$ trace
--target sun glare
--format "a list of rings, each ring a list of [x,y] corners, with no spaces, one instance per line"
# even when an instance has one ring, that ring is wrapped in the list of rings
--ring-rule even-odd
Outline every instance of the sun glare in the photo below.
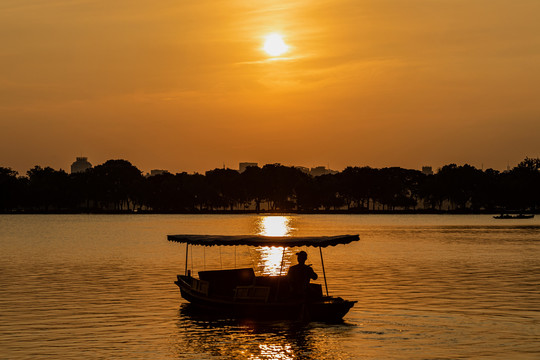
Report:
[[[287,257],[290,252],[289,250],[282,247],[269,247],[263,246],[255,248],[259,255],[259,268],[262,274],[266,275],[275,276],[280,275],[282,271],[288,264],[288,260],[283,258],[285,254]],[[291,226],[291,218],[286,216],[266,216],[258,218],[258,234],[263,236],[276,237],[290,236]],[[281,264],[282,260],[285,260],[285,264]]]
[[[291,228],[290,223],[290,218],[285,216],[265,216],[260,219],[259,230],[259,235],[279,237],[284,236],[289,236]]]
[[[289,47],[284,41],[282,35],[275,33],[273,33],[266,36],[263,48],[266,53],[274,57],[279,56],[283,54],[288,51]]]

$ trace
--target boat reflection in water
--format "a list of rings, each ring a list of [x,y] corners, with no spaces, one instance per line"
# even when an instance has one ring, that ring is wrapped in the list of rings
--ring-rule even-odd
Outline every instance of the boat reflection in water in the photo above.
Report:
[[[290,264],[290,259],[292,255],[292,251],[288,248],[278,247],[271,247],[264,246],[251,249],[251,254],[255,259],[256,270],[260,275],[277,276],[286,272]],[[267,236],[271,237],[290,236],[293,230],[291,217],[285,216],[262,216],[257,219],[256,227],[257,235]]]
[[[180,335],[175,346],[180,356],[188,356],[190,349],[196,354],[210,354],[215,357],[231,359],[300,359],[323,358],[330,349],[321,349],[327,346],[324,333],[328,331],[337,332],[344,337],[353,326],[344,325],[328,327],[319,324],[316,328],[307,324],[302,324],[291,322],[252,322],[244,320],[222,319],[217,319],[194,310],[191,304],[183,304],[180,309],[178,327]]]

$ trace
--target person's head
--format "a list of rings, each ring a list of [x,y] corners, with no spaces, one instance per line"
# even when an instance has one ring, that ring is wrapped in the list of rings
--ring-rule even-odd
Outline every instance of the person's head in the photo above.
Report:
[[[307,253],[305,251],[301,251],[296,253],[297,257],[298,263],[303,264],[306,262],[307,258]]]

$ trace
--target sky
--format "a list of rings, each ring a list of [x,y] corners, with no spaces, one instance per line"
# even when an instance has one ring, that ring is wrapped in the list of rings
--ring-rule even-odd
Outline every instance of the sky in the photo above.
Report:
[[[77,156],[86,156],[94,166],[110,159],[126,159],[145,172],[164,168],[172,172],[202,172],[219,167],[238,168],[238,162],[277,163],[310,167],[323,165],[339,171],[348,166],[399,167],[414,169],[455,163],[502,170],[528,157],[540,157],[540,0],[290,0],[284,1],[210,0],[114,0],[2,0],[0,6],[0,165],[24,173],[35,165],[67,170]],[[280,33],[289,50],[280,56],[271,56],[262,49],[266,35]]]

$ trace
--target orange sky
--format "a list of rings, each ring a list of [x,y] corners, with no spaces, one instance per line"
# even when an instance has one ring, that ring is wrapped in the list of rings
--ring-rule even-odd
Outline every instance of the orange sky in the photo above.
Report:
[[[455,163],[503,169],[528,157],[540,157],[540,0],[343,0],[339,1],[151,0],[2,0],[0,12],[0,165],[24,172],[35,165],[67,169],[76,156],[87,156],[94,166],[112,158],[125,158],[145,172],[155,168],[193,172],[227,166],[236,169],[240,161],[308,166],[327,165],[339,171],[348,166],[397,166],[415,168]],[[279,58],[271,58],[262,49],[264,36],[273,32],[281,33],[291,49]]]

